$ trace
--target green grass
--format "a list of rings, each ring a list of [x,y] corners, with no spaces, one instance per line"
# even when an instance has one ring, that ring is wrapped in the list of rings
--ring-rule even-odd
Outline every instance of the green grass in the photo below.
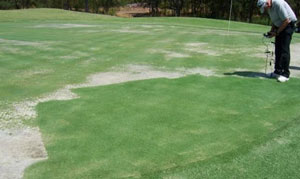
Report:
[[[222,72],[232,65],[244,68],[256,69],[264,64],[261,59],[245,56],[249,52],[225,54],[219,58],[213,57],[203,54],[187,52],[182,48],[185,43],[203,42],[208,44],[208,48],[214,51],[222,48],[228,51],[241,47],[245,49],[255,46],[261,45],[260,34],[267,28],[262,26],[232,23],[232,30],[256,30],[256,34],[239,36],[226,36],[227,21],[190,18],[150,18],[126,19],[90,14],[50,9],[32,9],[34,10],[6,11],[0,11],[0,18],[1,26],[0,31],[1,39],[7,40],[0,43],[0,78],[1,82],[0,89],[0,101],[4,101],[8,104],[28,98],[36,97],[62,87],[66,84],[82,82],[87,75],[101,71],[105,71],[111,67],[129,64],[148,64],[171,69],[181,67],[202,67],[212,68]],[[160,49],[182,53],[188,53],[189,57],[184,59],[180,58],[165,60],[164,55],[160,53],[148,53],[152,49]],[[57,29],[60,24],[81,24],[90,25],[90,27],[67,28]],[[121,29],[137,30],[145,33],[119,33]],[[24,41],[30,45],[18,45],[15,41]],[[200,32],[216,30],[209,35]],[[142,25],[153,25],[153,28],[146,28]]]
[[[36,98],[62,88],[67,85],[84,82],[87,76],[99,72],[111,71],[112,67],[122,67],[129,64],[148,65],[155,67],[162,67],[169,71],[179,68],[209,68],[222,77],[204,77],[195,75],[177,79],[155,79],[91,88],[86,88],[74,90],[81,98],[67,101],[53,101],[37,105],[38,118],[27,122],[31,125],[40,127],[48,154],[49,159],[29,167],[25,173],[25,178],[118,178],[122,177],[165,178],[295,178],[299,175],[297,171],[299,158],[297,141],[299,137],[299,95],[299,79],[293,78],[286,84],[279,84],[275,80],[254,78],[239,78],[229,75],[242,69],[255,73],[264,69],[264,59],[254,55],[264,52],[264,47],[261,42],[261,34],[270,28],[266,26],[232,22],[231,33],[227,33],[228,21],[194,18],[143,18],[127,19],[51,9],[34,9],[17,11],[0,11],[0,110],[5,110],[15,103]],[[206,43],[198,51],[204,50],[217,53],[217,55],[189,51],[185,46],[192,43]],[[180,58],[167,57],[164,51],[188,55]],[[279,144],[276,139],[280,136],[287,142]],[[299,35],[295,34],[293,42],[300,42]],[[81,25],[70,29],[69,24]]]
[[[80,99],[62,102],[55,101],[42,104],[38,106],[39,115],[37,122],[43,134],[49,156],[49,160],[39,163],[28,170],[25,178],[113,178],[150,176],[154,173],[171,168],[189,166],[189,164],[206,162],[216,157],[233,151],[237,155],[259,143],[264,143],[276,131],[291,123],[300,116],[300,112],[296,112],[300,102],[300,98],[295,98],[300,81],[295,81],[285,85],[281,85],[271,80],[249,79],[246,83],[235,77],[221,78],[206,78],[198,76],[190,76],[181,79],[171,80],[162,79],[141,81],[95,88],[88,88],[75,90],[81,97]],[[196,179],[199,174],[187,173]],[[202,167],[192,169],[202,171]],[[211,167],[204,165],[209,172]],[[219,179],[223,176],[215,174]]]
[[[272,178],[276,179],[289,178],[298,178],[299,174],[300,161],[299,150],[299,141],[300,137],[299,132],[300,131],[299,124],[299,120],[296,121],[291,123],[286,127],[276,132],[273,139],[259,146],[250,149],[243,153],[239,151],[235,153],[218,157],[212,160],[205,162],[199,162],[183,167],[178,167],[170,170],[158,172],[153,175],[144,178],[219,178]]]

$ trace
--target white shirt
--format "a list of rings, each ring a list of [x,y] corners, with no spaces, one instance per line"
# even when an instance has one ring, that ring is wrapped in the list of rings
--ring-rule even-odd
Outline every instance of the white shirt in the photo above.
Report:
[[[276,27],[280,27],[282,24],[284,20],[288,19],[292,22],[296,22],[297,20],[295,13],[293,11],[286,1],[282,0],[272,0],[272,4],[270,9],[268,9],[268,13],[270,17],[272,22]]]

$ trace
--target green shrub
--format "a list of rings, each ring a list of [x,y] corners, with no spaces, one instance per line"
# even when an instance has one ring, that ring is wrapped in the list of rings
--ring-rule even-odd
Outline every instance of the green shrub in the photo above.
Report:
[[[0,9],[5,10],[9,9],[13,9],[14,8],[14,4],[12,2],[4,1],[0,1]]]
[[[107,13],[108,15],[112,15],[112,16],[116,15],[117,9],[118,8],[110,8]]]

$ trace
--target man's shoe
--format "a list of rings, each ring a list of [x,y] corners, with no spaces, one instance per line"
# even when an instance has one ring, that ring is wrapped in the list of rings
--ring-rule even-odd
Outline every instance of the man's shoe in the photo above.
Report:
[[[275,79],[279,78],[280,75],[276,73],[272,72],[271,74],[270,72],[270,78],[277,78]]]
[[[278,82],[286,82],[290,79],[284,76],[282,76],[280,75],[277,79]]]

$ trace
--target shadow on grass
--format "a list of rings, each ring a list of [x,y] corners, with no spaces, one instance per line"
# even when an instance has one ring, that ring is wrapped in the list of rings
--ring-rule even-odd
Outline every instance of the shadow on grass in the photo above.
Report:
[[[269,79],[271,77],[267,74],[259,72],[245,71],[235,71],[237,72],[229,73],[224,73],[224,75],[229,76],[240,76],[244,77],[257,78],[265,78]]]
[[[290,69],[295,70],[300,70],[300,67],[294,66],[290,66]]]

